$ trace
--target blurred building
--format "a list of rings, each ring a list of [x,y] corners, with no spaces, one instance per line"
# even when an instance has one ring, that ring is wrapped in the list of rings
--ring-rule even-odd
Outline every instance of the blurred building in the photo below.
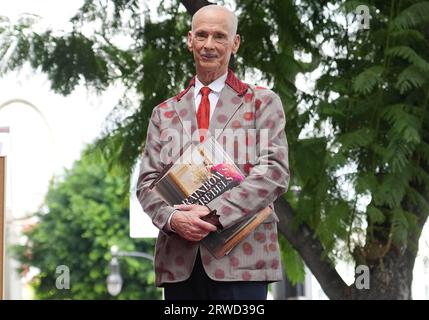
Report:
[[[46,76],[34,74],[31,78],[21,82],[16,83],[17,75],[13,73],[0,79],[2,90],[0,97],[0,127],[9,127],[9,134],[0,133],[1,152],[7,155],[6,190],[5,234],[6,245],[4,291],[6,299],[32,299],[32,294],[27,284],[29,279],[38,271],[31,268],[24,270],[24,274],[18,274],[17,270],[19,266],[10,253],[10,246],[23,243],[25,239],[22,235],[22,230],[29,227],[36,222],[32,215],[43,207],[44,200],[51,179],[56,175],[62,175],[64,169],[72,166],[74,161],[79,159],[82,151],[102,130],[105,119],[123,93],[122,88],[113,88],[103,95],[89,94],[86,88],[78,87],[73,93],[66,97],[55,94],[51,91]],[[63,264],[59,260],[58,265]]]

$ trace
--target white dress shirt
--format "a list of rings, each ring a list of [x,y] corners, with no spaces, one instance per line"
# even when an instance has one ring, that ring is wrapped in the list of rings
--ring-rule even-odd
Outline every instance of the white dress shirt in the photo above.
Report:
[[[212,82],[208,86],[211,90],[209,95],[210,107],[210,120],[211,118],[220,96],[220,94],[225,85],[225,82],[227,78],[227,72],[225,74],[218,78]],[[201,101],[202,95],[200,91],[204,86],[196,76],[195,83],[194,98],[195,104],[195,108],[197,114],[198,108]]]
[[[210,120],[212,116],[215,108],[218,102],[222,89],[224,88],[227,77],[227,73],[226,73],[215,80],[208,85],[211,90],[209,94],[210,108]],[[195,82],[194,94],[195,110],[197,114],[198,108],[201,101],[202,95],[200,91],[204,84],[201,83],[196,75]],[[171,227],[171,221],[173,214],[178,210],[174,210],[170,215],[167,222],[166,227],[165,227],[167,231],[175,231]]]

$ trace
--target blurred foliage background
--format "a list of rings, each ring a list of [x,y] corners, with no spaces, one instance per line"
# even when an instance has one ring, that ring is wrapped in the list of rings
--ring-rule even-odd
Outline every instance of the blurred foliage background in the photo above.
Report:
[[[31,267],[40,269],[40,274],[35,277],[31,283],[37,299],[113,299],[107,291],[106,280],[110,272],[109,265],[111,258],[110,247],[116,245],[125,251],[138,251],[153,254],[155,239],[129,239],[129,196],[128,181],[122,176],[109,171],[107,163],[101,159],[95,161],[88,154],[90,149],[88,148],[70,170],[66,171],[63,177],[54,179],[51,183],[44,206],[34,215],[38,218],[38,222],[26,230],[24,234],[28,239],[27,244],[14,247],[15,254],[22,263],[21,273]],[[151,261],[123,256],[119,261],[121,273],[124,283],[122,290],[116,299],[161,299],[162,291],[154,286],[155,277]],[[57,290],[56,285],[58,276],[57,269],[58,264],[67,266],[70,271],[69,290]]]

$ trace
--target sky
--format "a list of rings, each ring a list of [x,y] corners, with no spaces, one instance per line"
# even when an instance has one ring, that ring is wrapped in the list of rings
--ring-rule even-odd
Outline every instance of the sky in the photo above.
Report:
[[[58,1],[52,0],[35,1],[33,0],[22,0],[4,1],[0,1],[0,15],[8,17],[12,21],[16,21],[22,14],[34,14],[39,16],[44,20],[44,24],[52,27],[56,29],[63,28],[67,22],[84,2],[83,0]]]

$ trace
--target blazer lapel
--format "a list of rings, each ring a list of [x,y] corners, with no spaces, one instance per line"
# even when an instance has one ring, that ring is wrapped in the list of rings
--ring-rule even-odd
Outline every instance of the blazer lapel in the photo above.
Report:
[[[188,88],[175,97],[177,101],[174,105],[175,110],[181,122],[185,132],[186,132],[189,137],[189,141],[192,141],[192,137],[194,133],[198,128],[196,116],[194,97],[194,78],[190,84]]]
[[[210,120],[209,129],[210,135],[215,137],[216,140],[220,134],[221,134],[228,123],[238,109],[243,103],[243,97],[238,96],[236,92],[231,88],[226,84],[221,93],[219,99],[213,114]]]
[[[221,92],[220,96],[209,125],[209,133],[217,139],[233,116],[241,105],[243,104],[244,96],[247,91],[249,86],[239,80],[231,69],[229,69],[224,89]]]

